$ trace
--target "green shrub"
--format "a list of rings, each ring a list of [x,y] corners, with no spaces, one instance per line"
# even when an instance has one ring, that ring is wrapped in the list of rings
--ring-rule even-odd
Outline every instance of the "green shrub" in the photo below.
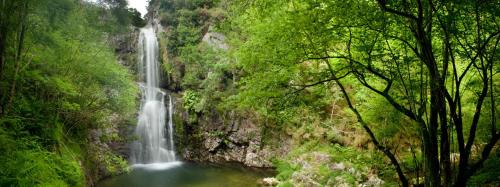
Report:
[[[3,171],[0,171],[0,186],[84,186],[84,176],[80,165],[78,161],[80,159],[75,157],[75,153],[69,150],[62,149],[59,153],[56,153],[45,150],[34,141],[25,139],[23,140],[19,140],[15,143],[19,146],[15,149],[6,150],[0,157],[1,162],[0,167]]]
[[[277,160],[279,161],[275,161],[274,166],[277,168],[278,174],[276,177],[278,180],[283,181],[289,180],[294,172],[300,169],[300,167],[287,162],[282,160]]]
[[[499,184],[500,184],[500,169],[498,168],[500,165],[500,152],[496,150],[496,152],[491,154],[490,159],[487,160],[484,164],[483,168],[478,171],[475,175],[471,177],[470,181],[468,183],[469,186],[495,186]]]

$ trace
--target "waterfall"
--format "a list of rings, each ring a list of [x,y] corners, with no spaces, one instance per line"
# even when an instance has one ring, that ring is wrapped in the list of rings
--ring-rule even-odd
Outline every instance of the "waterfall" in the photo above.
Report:
[[[140,77],[144,83],[140,83],[141,95],[141,103],[137,126],[135,130],[136,142],[135,140],[132,145],[131,164],[145,164],[171,162],[176,160],[173,137],[173,104],[171,96],[166,93],[159,88],[160,76],[160,68],[158,58],[159,49],[158,42],[154,28],[150,26],[141,29],[138,46],[139,52],[139,61],[138,68]],[[168,98],[168,112],[165,103],[165,98]],[[167,120],[168,113],[168,122]]]

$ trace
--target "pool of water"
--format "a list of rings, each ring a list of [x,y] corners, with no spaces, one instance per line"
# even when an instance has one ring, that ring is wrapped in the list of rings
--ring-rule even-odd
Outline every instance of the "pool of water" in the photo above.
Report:
[[[132,166],[131,172],[104,180],[97,184],[97,187],[241,187],[247,187],[258,186],[259,180],[265,177],[269,177],[273,176],[272,172],[242,167],[233,165],[223,166],[203,164],[199,164],[184,162],[172,162],[168,163],[158,164],[136,165]]]

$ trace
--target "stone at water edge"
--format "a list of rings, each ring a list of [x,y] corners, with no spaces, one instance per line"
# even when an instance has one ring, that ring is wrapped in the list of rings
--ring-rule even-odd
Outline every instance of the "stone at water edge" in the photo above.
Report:
[[[259,182],[264,186],[276,186],[280,183],[279,182],[276,178],[270,177],[266,178],[264,178]]]

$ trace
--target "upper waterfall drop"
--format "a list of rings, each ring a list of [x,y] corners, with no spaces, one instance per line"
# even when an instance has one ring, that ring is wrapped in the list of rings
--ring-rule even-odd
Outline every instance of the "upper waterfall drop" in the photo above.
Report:
[[[141,29],[138,45],[139,53],[139,76],[144,83],[140,83],[141,93],[141,101],[140,112],[138,118],[138,123],[135,132],[137,139],[132,145],[131,164],[146,164],[168,162],[176,161],[173,137],[173,121],[172,123],[173,105],[172,98],[159,88],[160,78],[159,52],[158,41],[154,28],[151,25]],[[165,97],[168,97],[168,111],[165,104]],[[167,119],[168,112],[168,121]]]

